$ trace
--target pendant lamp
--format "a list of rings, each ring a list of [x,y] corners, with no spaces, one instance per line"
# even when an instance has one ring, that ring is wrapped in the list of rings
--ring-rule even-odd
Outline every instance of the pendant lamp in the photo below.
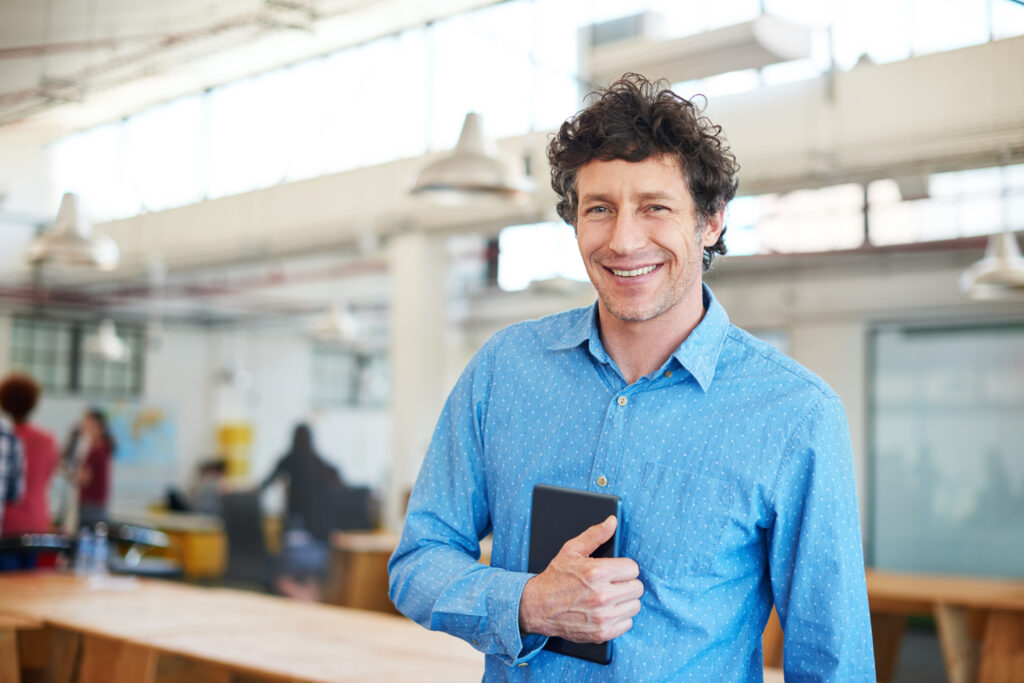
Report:
[[[108,272],[116,267],[119,260],[119,250],[115,242],[107,236],[94,232],[92,226],[86,219],[81,210],[79,198],[75,193],[65,193],[62,198],[55,224],[31,243],[28,249],[27,258],[33,264],[51,262],[66,265],[95,267]]]
[[[85,342],[85,351],[88,356],[110,362],[122,362],[128,360],[128,349],[125,343],[118,337],[114,323],[110,318],[102,319],[96,334],[87,338]]]
[[[311,325],[309,331],[314,340],[321,342],[334,342],[349,345],[356,345],[360,340],[360,324],[348,306],[343,308],[333,303],[329,309],[319,316]]]
[[[529,184],[497,155],[492,145],[484,138],[480,114],[470,112],[466,116],[459,140],[453,152],[425,167],[420,173],[411,190],[412,194],[432,203],[447,206],[467,206],[501,202],[521,202],[528,198]]]
[[[1005,231],[992,235],[989,239],[984,257],[964,271],[959,280],[960,291],[974,299],[981,300],[1016,299],[1024,296],[1024,262],[1019,245],[1013,232]]]

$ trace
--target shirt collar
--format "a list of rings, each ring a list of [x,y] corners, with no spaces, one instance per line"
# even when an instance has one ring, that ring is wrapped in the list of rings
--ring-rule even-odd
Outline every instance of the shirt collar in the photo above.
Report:
[[[707,391],[714,376],[720,354],[730,325],[728,315],[705,283],[702,287],[705,314],[701,321],[671,356],[696,379],[703,391]]]
[[[564,334],[548,346],[549,350],[564,350],[577,347],[587,342],[589,351],[597,360],[607,363],[612,361],[605,351],[600,339],[598,328],[598,304],[596,300],[589,308],[579,310],[584,314],[576,316],[575,320],[569,325]]]
[[[702,390],[706,392],[712,380],[729,326],[728,316],[724,308],[719,304],[708,286],[703,284],[702,291],[705,313],[701,321],[671,356],[696,379]],[[564,334],[547,347],[552,350],[563,350],[577,347],[587,342],[589,351],[594,358],[603,363],[612,363],[600,340],[598,328],[598,305],[596,301],[583,315],[579,315],[566,330]]]

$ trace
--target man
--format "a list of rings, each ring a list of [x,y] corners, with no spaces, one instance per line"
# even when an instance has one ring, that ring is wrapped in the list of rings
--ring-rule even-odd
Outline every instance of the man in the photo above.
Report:
[[[23,496],[25,485],[25,476],[24,459],[22,445],[13,432],[9,430],[4,423],[0,420],[0,527],[2,525],[6,504],[19,502]]]
[[[410,500],[403,537],[390,562],[391,597],[401,611],[425,626],[462,637],[487,654],[485,679],[761,681],[761,633],[774,603],[784,628],[786,680],[874,681],[873,660],[849,433],[841,403],[830,387],[801,366],[732,325],[701,277],[716,254],[724,254],[724,207],[735,194],[737,165],[720,132],[692,104],[638,75],[626,75],[560,128],[548,149],[560,216],[575,228],[579,249],[598,296],[596,305],[514,325],[490,338],[467,367],[447,401]],[[622,558],[590,559],[589,554],[615,531],[613,517],[568,542],[543,573],[530,575],[527,568],[531,491],[536,482],[615,494],[623,499]],[[606,666],[541,650],[549,635],[594,643],[615,637],[613,661]],[[493,531],[491,567],[478,565],[478,539]]]

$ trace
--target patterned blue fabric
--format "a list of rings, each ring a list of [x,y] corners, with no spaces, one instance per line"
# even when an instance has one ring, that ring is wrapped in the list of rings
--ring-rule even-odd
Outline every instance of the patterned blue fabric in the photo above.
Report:
[[[511,326],[489,339],[466,368],[444,408],[410,500],[404,531],[390,564],[391,598],[402,612],[426,627],[462,637],[487,655],[485,680],[604,680],[762,681],[761,634],[774,601],[785,631],[786,681],[875,681],[852,455],[844,410],[834,392],[820,379],[784,355],[729,323],[726,313],[705,286],[705,317],[662,368],[629,386],[601,344],[596,325],[597,305]],[[517,606],[527,579],[530,496],[537,482],[620,495],[623,502],[623,549],[638,562],[646,593],[632,629],[615,640],[612,664],[604,666],[540,650],[546,638],[519,635]],[[478,540],[493,531],[491,567],[480,565]]]
[[[0,525],[2,525],[5,503],[20,500],[23,495],[25,483],[24,460],[22,445],[13,432],[0,421]]]

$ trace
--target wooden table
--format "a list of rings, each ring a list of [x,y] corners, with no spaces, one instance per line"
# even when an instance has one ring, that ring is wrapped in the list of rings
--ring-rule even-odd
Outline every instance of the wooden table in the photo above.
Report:
[[[58,573],[14,573],[0,576],[0,614],[44,625],[63,637],[60,662],[78,661],[78,683],[150,683],[157,680],[157,672],[168,663],[191,668],[180,680],[227,681],[238,674],[262,681],[288,681],[294,683],[331,683],[343,681],[479,681],[483,671],[483,656],[462,641],[442,633],[430,632],[403,618],[291,600],[242,591],[215,589],[126,577],[91,583],[88,579]]]
[[[400,539],[399,534],[379,531],[365,532],[336,532],[331,536],[330,565],[324,599],[330,604],[398,614],[389,597],[387,564]],[[492,539],[488,536],[480,542],[481,548],[480,563],[488,564],[490,559]]]
[[[872,616],[878,681],[891,681],[907,615],[934,615],[950,683],[1024,683],[1024,581],[867,570],[866,574],[868,595]]]
[[[166,555],[180,563],[187,580],[196,580],[222,577],[225,569],[227,553],[226,536],[221,518],[213,515],[179,512],[148,512],[131,514],[118,514],[113,516],[115,521],[158,529],[168,535],[172,544]]]
[[[4,614],[0,613],[0,683],[16,683],[20,680],[19,669],[19,655],[17,639],[18,633],[28,630],[35,630],[41,628],[42,624],[35,620],[19,616]]]

